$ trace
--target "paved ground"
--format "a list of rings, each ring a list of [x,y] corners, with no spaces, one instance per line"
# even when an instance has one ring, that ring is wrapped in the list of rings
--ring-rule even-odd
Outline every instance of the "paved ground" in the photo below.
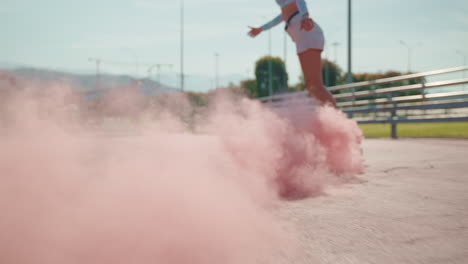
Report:
[[[387,140],[366,140],[364,146],[367,168],[366,174],[362,176],[364,183],[342,186],[334,190],[330,190],[329,195],[290,204],[284,209],[301,231],[303,244],[308,254],[297,263],[377,263],[381,264],[396,263],[459,263],[468,264],[468,141],[427,139],[421,140]]]

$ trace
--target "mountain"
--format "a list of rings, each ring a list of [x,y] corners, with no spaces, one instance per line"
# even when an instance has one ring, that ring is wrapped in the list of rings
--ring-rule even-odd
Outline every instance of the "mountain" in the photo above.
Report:
[[[25,68],[7,69],[4,66],[3,68],[14,74],[15,76],[29,80],[48,81],[66,81],[78,89],[87,90],[95,90],[97,84],[96,79],[96,75],[71,73],[67,72],[33,68]],[[99,83],[99,89],[107,89],[118,86],[125,86],[133,84],[137,81],[141,82],[141,88],[144,93],[165,93],[178,91],[175,88],[164,84],[160,84],[154,81],[146,79],[136,79],[130,76],[124,75],[102,74],[101,73]]]
[[[0,72],[2,69],[13,73],[18,76],[27,79],[47,81],[61,80],[65,80],[69,82],[80,89],[89,90],[96,88],[96,75],[82,71],[56,70],[32,67],[18,64],[0,61]],[[151,81],[147,77],[137,78],[132,76],[121,74],[117,74],[101,73],[99,88],[105,89],[116,86],[123,86],[131,84],[138,80],[142,81],[144,90],[155,92],[155,90],[162,92],[170,92],[177,91],[180,86],[180,79],[178,73],[166,74],[162,73],[160,77],[161,83],[154,81],[155,75]],[[210,76],[199,74],[188,74],[185,78],[185,91],[204,92],[215,89],[215,85],[214,76]],[[238,85],[240,81],[250,78],[246,76],[238,74],[231,74],[227,75],[220,75],[218,86],[225,87],[231,83]]]
[[[12,70],[18,68],[23,67],[25,66],[15,63],[8,62],[2,61],[0,61],[0,70]]]

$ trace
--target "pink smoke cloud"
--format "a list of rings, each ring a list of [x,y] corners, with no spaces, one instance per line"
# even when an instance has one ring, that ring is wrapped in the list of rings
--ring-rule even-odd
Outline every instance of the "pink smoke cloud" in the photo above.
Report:
[[[148,103],[142,96],[125,89],[98,103],[82,99],[65,83],[0,82],[0,91],[8,91],[8,100],[4,100],[0,109],[0,178],[2,182],[0,186],[0,263],[37,263],[60,264],[89,263],[270,263],[299,254],[294,227],[275,213],[281,200],[308,197],[320,194],[328,185],[342,182],[340,175],[353,175],[363,170],[360,149],[361,134],[355,123],[336,110],[325,107],[306,114],[306,121],[299,123],[288,117],[303,114],[305,110],[293,105],[283,113],[266,108],[258,102],[244,98],[221,95],[214,98],[208,108],[196,110],[182,94],[167,96],[163,103],[156,101]]]

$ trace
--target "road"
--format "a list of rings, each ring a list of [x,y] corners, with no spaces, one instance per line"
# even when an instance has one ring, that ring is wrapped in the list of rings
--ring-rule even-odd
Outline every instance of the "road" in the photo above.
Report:
[[[294,223],[298,229],[305,253],[293,263],[361,263],[396,264],[425,263],[429,264],[444,263],[468,264],[468,141],[431,139],[413,140],[408,139],[392,140],[383,140],[372,139],[364,141],[364,148],[367,167],[366,173],[360,177],[362,182],[338,187],[329,190],[326,196],[288,203],[282,210]]]

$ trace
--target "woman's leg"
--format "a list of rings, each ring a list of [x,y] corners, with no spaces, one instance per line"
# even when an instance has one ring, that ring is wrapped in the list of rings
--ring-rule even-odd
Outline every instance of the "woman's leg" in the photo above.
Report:
[[[317,99],[324,104],[330,104],[336,108],[336,102],[331,93],[327,90],[323,84],[322,78],[321,55],[322,50],[314,49],[309,49],[299,54],[298,54],[302,69],[304,77],[305,87],[309,92],[309,94]]]

